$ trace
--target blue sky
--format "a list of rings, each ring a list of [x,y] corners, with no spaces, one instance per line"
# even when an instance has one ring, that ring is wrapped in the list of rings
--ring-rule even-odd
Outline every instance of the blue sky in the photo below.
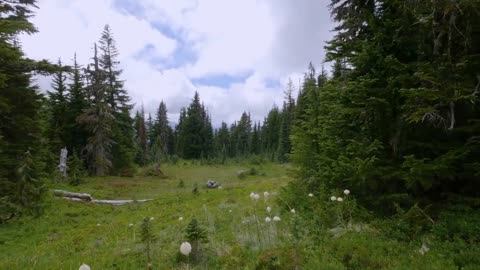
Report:
[[[214,125],[223,121],[232,122],[240,117],[242,111],[249,111],[255,120],[262,120],[272,105],[282,103],[284,89],[289,78],[298,83],[309,62],[319,66],[324,58],[323,43],[332,37],[330,19],[326,0],[246,0],[238,1],[204,0],[43,0],[38,3],[39,8],[33,21],[40,31],[36,35],[22,37],[22,43],[27,56],[38,59],[46,58],[53,61],[59,58],[68,63],[76,52],[80,63],[86,64],[91,56],[93,43],[98,40],[104,25],[108,23],[112,28],[120,54],[119,58],[125,85],[137,107],[143,104],[147,112],[154,112],[162,99],[166,102],[171,122],[177,122],[180,108],[188,105],[195,91],[199,91],[202,100],[212,115]],[[50,83],[49,78],[39,78],[38,83],[43,90],[48,90]]]

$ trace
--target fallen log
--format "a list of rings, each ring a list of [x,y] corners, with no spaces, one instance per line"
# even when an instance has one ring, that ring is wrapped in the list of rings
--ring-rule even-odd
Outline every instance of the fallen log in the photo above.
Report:
[[[151,199],[144,199],[140,200],[93,200],[90,202],[94,203],[103,204],[122,205],[127,204],[129,203],[140,202],[145,202],[153,200]]]
[[[90,194],[84,193],[78,193],[61,190],[53,190],[55,196],[60,197],[67,200],[80,202],[83,201],[100,204],[122,205],[130,203],[139,202],[145,202],[153,200],[153,199],[130,200],[98,200],[93,198]]]
[[[78,193],[61,190],[53,190],[55,196],[61,197],[65,197],[76,198],[87,201],[92,201],[93,199],[93,198],[90,194],[84,193]]]

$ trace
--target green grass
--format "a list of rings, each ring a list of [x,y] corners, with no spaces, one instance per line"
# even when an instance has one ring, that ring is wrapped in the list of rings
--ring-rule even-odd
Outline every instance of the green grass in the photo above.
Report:
[[[137,199],[150,198],[154,201],[118,206],[73,202],[48,196],[44,214],[38,218],[24,217],[0,226],[0,269],[77,269],[84,261],[94,269],[145,269],[148,263],[140,237],[140,226],[144,217],[154,217],[151,222],[155,239],[152,246],[152,269],[187,269],[187,258],[179,253],[180,244],[186,240],[184,229],[194,216],[208,232],[209,243],[201,245],[201,259],[194,263],[190,260],[189,269],[294,269],[297,264],[307,269],[478,269],[480,249],[478,244],[480,213],[461,208],[446,213],[436,223],[431,231],[408,239],[411,230],[399,219],[388,219],[356,220],[359,230],[339,231],[328,224],[325,212],[302,218],[300,205],[325,206],[317,209],[328,209],[332,203],[329,199],[323,200],[318,196],[310,197],[305,194],[304,202],[296,201],[298,207],[296,215],[278,207],[275,202],[280,200],[280,189],[290,181],[288,167],[275,164],[264,164],[256,167],[260,173],[239,178],[236,173],[241,170],[248,172],[252,165],[245,164],[229,165],[193,165],[182,161],[175,165],[167,164],[161,168],[168,177],[164,179],[156,177],[124,177],[88,178],[80,186],[54,185],[50,187],[88,193],[99,199]],[[267,202],[261,198],[256,204],[248,197],[252,191],[262,194],[265,190],[272,194]],[[205,184],[210,178],[222,184],[222,189],[206,189]],[[268,216],[280,215],[282,221],[267,223],[263,220]],[[425,241],[430,249],[425,255],[419,253],[420,247]],[[195,182],[199,187],[200,193],[196,196],[192,192]],[[272,213],[266,213],[266,206],[272,206]],[[178,186],[182,180],[184,187]]]
[[[251,256],[250,251],[241,248],[245,241],[243,219],[251,214],[252,203],[249,197],[250,192],[275,192],[289,181],[285,167],[269,163],[260,167],[266,176],[249,176],[243,179],[237,178],[237,171],[250,169],[250,165],[201,166],[182,163],[178,165],[166,165],[161,168],[169,178],[144,177],[123,178],[119,177],[89,178],[79,186],[56,185],[52,187],[77,192],[89,193],[96,199],[136,199],[151,198],[155,201],[119,206],[101,205],[66,201],[48,196],[46,213],[38,218],[24,218],[16,220],[0,227],[0,269],[77,269],[82,262],[89,264],[93,269],[143,269],[147,263],[140,240],[140,224],[145,216],[154,217],[152,224],[156,240],[153,246],[153,265],[155,269],[171,269],[181,266],[177,259],[179,244],[185,240],[184,229],[192,217],[196,217],[202,225],[208,229],[210,242],[202,247],[208,259],[200,262],[198,267],[220,268],[230,260],[229,254],[236,251],[238,256]],[[222,184],[222,189],[205,189],[205,184],[208,179],[212,179]],[[192,192],[194,183],[198,183],[200,194],[195,196]],[[246,260],[241,263],[248,267],[254,263]],[[181,179],[184,183],[184,188],[178,187]],[[179,221],[180,215],[185,220]]]

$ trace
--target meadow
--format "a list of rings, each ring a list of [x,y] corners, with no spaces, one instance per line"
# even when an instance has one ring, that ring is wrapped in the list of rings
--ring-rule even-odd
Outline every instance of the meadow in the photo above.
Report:
[[[301,205],[308,205],[309,200],[323,200],[319,194],[305,194],[305,201],[299,202],[297,210],[283,201],[281,189],[292,180],[291,167],[270,163],[259,165],[248,164],[210,165],[180,161],[176,165],[166,164],[162,168],[167,178],[151,176],[87,178],[79,185],[51,184],[50,188],[55,188],[88,193],[98,199],[155,199],[149,202],[117,206],[68,201],[53,197],[50,191],[46,201],[45,213],[38,218],[30,217],[21,218],[0,226],[0,269],[78,269],[83,262],[93,269],[146,269],[149,264],[151,269],[476,269],[480,263],[476,257],[479,248],[459,238],[449,241],[440,240],[433,234],[424,235],[418,239],[402,240],[403,234],[396,239],[394,228],[398,228],[398,220],[381,220],[358,217],[357,222],[347,226],[329,227],[321,209],[317,209],[318,216],[300,218]],[[198,258],[194,260],[179,253],[180,244],[186,240],[185,229],[192,218],[196,218],[208,234],[208,242],[201,244]],[[152,232],[150,261],[146,256],[144,243],[141,239],[141,228],[144,219],[148,219]],[[219,189],[207,189],[204,184],[210,179],[217,181],[223,187]],[[338,205],[326,198],[324,205]],[[251,199],[252,192],[258,194],[258,199]],[[246,175],[237,177],[242,169]],[[268,192],[267,199],[263,192]]]

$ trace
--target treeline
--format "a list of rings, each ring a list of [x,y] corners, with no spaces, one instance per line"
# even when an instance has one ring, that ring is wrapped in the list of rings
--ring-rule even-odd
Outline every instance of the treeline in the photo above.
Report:
[[[330,6],[333,18],[336,22],[335,37],[326,45],[327,61],[334,63],[332,77],[328,79],[322,72],[318,78],[313,67],[308,70],[296,108],[296,116],[291,137],[293,150],[290,158],[298,169],[299,182],[292,186],[292,190],[303,188],[328,194],[333,190],[350,189],[361,202],[375,210],[390,212],[396,211],[394,205],[407,208],[417,202],[423,207],[438,201],[459,202],[478,206],[480,175],[480,56],[480,15],[480,1],[350,1],[332,0]]]

